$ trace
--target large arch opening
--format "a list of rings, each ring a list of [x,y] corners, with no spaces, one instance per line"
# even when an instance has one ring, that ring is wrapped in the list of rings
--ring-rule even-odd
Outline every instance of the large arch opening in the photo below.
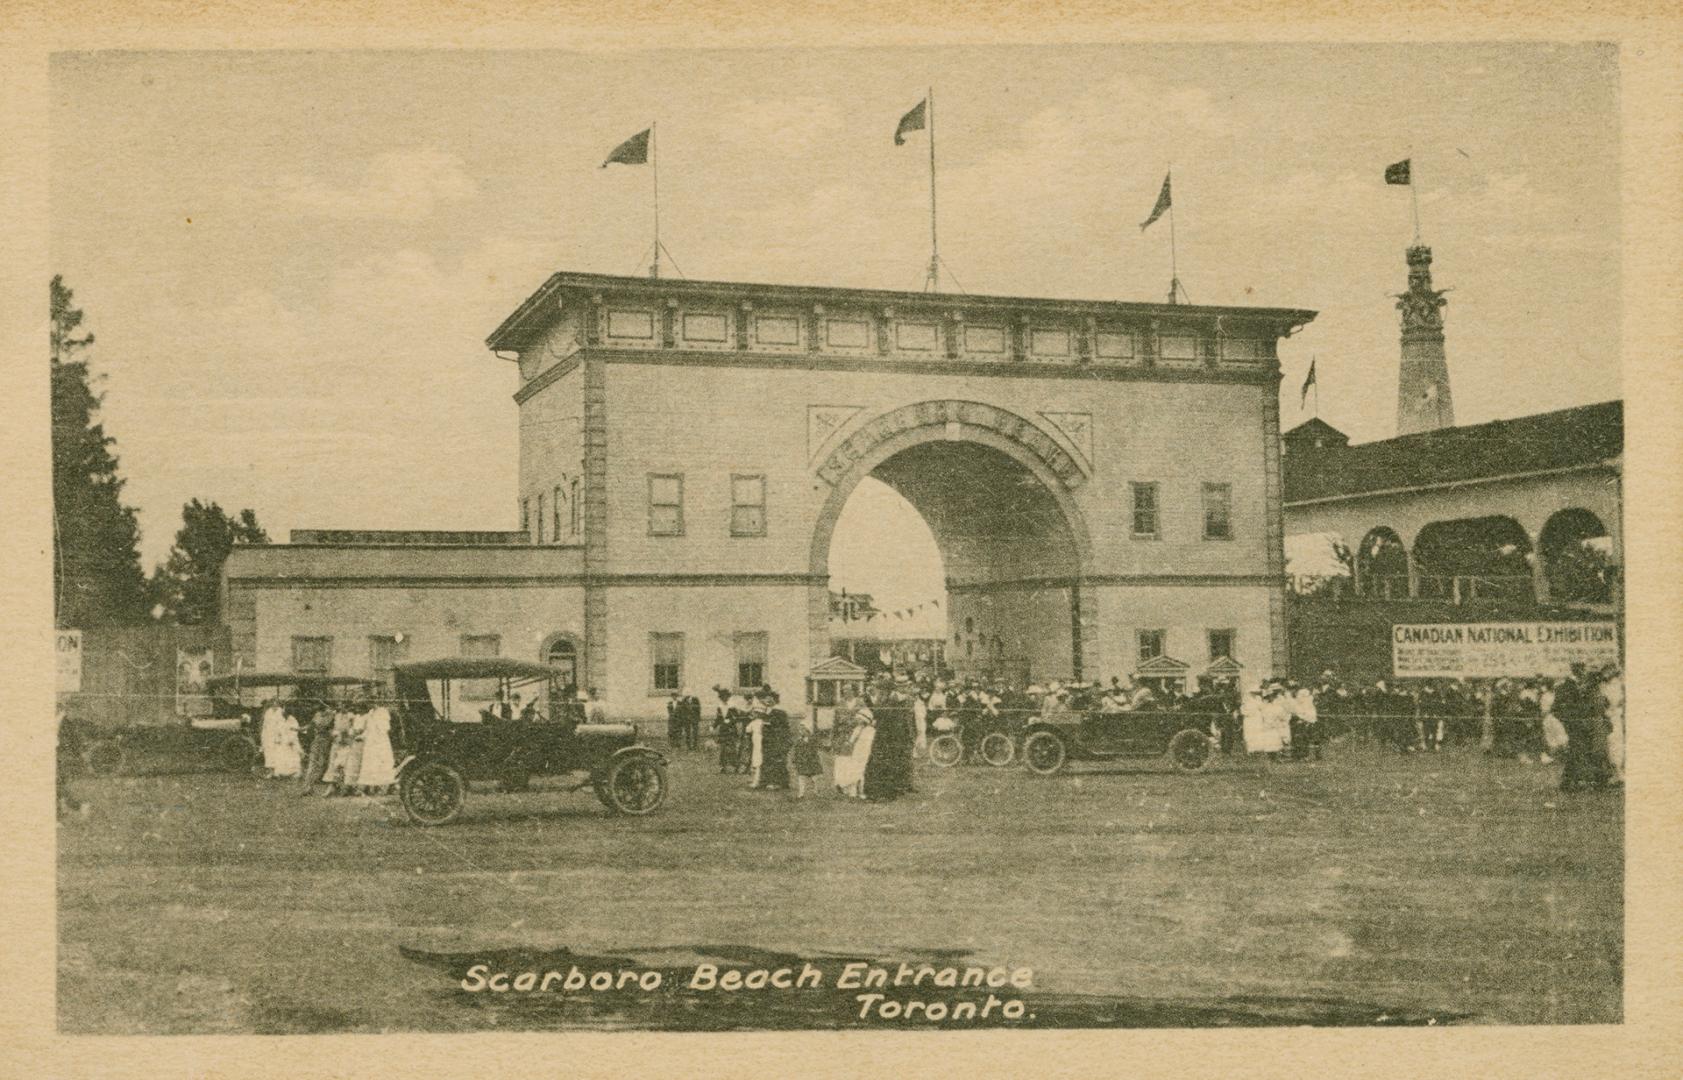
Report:
[[[1423,528],[1416,538],[1413,550],[1420,597],[1458,601],[1485,599],[1526,599],[1534,596],[1532,542],[1521,525],[1512,518],[1501,515],[1434,522]]]
[[[1612,602],[1613,567],[1611,537],[1605,525],[1595,513],[1581,508],[1568,508],[1555,513],[1548,520],[1539,534],[1538,547],[1551,601],[1569,603],[1608,603]]]
[[[1375,598],[1407,597],[1409,593],[1409,555],[1404,543],[1397,531],[1385,526],[1380,526],[1372,529],[1365,535],[1357,552],[1355,563],[1356,586],[1361,595]]]
[[[901,669],[920,669],[895,642],[910,633],[939,634],[939,651],[921,669],[1011,683],[1047,678],[1070,678],[1082,675],[1081,581],[1089,550],[1079,513],[1060,479],[1028,448],[997,433],[952,423],[904,430],[881,440],[853,461],[833,488],[813,539],[814,576],[831,577],[831,549],[837,542],[837,526],[847,518],[841,544],[852,551],[868,543],[885,571],[899,562],[906,535],[894,535],[896,521],[875,522],[843,512],[858,498],[876,501],[866,480],[882,484],[914,511],[933,541],[944,580],[930,583],[938,594],[902,608],[882,604],[867,623],[835,618],[838,582],[830,580],[830,639],[849,641],[855,663],[874,655],[899,657]],[[858,561],[847,559],[850,576],[860,574]],[[918,642],[927,654],[934,637]],[[898,519],[898,531],[906,534],[905,518]]]

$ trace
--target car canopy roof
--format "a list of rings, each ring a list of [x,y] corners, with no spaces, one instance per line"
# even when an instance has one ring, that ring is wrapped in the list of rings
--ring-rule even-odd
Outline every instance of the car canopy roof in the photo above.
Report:
[[[215,676],[206,681],[206,690],[213,691],[243,687],[314,685],[341,686],[362,684],[369,680],[353,676],[330,676],[304,675],[293,673],[253,671]]]
[[[407,680],[426,680],[510,677],[515,678],[560,678],[572,674],[565,669],[537,663],[502,657],[446,657],[438,659],[401,664],[392,669],[396,675]]]

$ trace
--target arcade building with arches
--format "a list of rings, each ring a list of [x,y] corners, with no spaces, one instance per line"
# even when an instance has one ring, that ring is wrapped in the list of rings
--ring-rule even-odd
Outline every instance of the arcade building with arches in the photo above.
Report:
[[[1146,675],[1192,678],[1212,668],[1259,679],[1287,669],[1277,343],[1315,318],[1310,310],[994,297],[555,273],[488,337],[490,351],[516,371],[521,455],[508,532],[293,531],[289,543],[235,548],[224,569],[224,616],[233,655],[249,667],[382,677],[397,662],[443,655],[503,655],[570,666],[580,685],[601,687],[614,714],[659,717],[674,690],[709,698],[710,687],[771,685],[798,703],[808,672],[830,656],[829,545],[843,506],[865,476],[887,483],[921,513],[937,543],[946,573],[947,659],[964,672],[1025,671],[1036,680]]]

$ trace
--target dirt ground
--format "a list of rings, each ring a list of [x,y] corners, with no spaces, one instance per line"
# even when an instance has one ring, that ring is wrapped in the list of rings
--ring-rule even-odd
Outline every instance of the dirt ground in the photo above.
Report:
[[[1289,1024],[1599,1023],[1619,1020],[1622,973],[1622,798],[1617,792],[1559,794],[1556,768],[1487,759],[1471,749],[1407,756],[1336,745],[1324,764],[1218,759],[1202,775],[1177,775],[1155,761],[1117,768],[1082,766],[1047,780],[1013,769],[919,767],[916,794],[884,806],[748,791],[743,777],[719,776],[704,753],[676,755],[668,805],[647,819],[610,818],[588,792],[564,794],[555,779],[517,796],[476,789],[460,823],[433,830],[406,825],[394,799],[300,799],[288,784],[212,772],[76,781],[92,813],[60,824],[59,1026],[67,1033],[283,1032],[661,1027],[698,1029],[928,1024],[858,1017],[853,993],[689,993],[683,981],[701,964],[746,968],[819,962],[830,981],[843,961],[1032,968],[1024,1023],[1036,1026],[1203,1026]],[[468,992],[461,981],[476,963],[489,971],[662,970],[666,984],[656,993]],[[933,997],[924,987],[888,996]]]

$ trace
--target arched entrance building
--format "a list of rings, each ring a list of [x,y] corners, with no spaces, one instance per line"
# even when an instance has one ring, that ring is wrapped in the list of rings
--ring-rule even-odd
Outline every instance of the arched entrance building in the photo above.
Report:
[[[583,683],[604,688],[614,712],[657,716],[670,693],[765,682],[798,699],[809,670],[830,655],[829,540],[848,497],[867,475],[889,484],[923,514],[946,565],[949,654],[1021,657],[1035,679],[1125,675],[1156,655],[1174,658],[1194,675],[1226,656],[1257,676],[1286,667],[1276,342],[1314,318],[1303,310],[1044,300],[555,274],[488,338],[492,351],[519,366],[520,481],[513,511],[522,528],[455,545],[407,543],[400,534],[295,533],[293,544],[237,550],[226,571],[236,648],[282,664],[291,639],[406,633],[416,656],[498,636],[507,655],[538,655],[556,640],[574,644]]]

